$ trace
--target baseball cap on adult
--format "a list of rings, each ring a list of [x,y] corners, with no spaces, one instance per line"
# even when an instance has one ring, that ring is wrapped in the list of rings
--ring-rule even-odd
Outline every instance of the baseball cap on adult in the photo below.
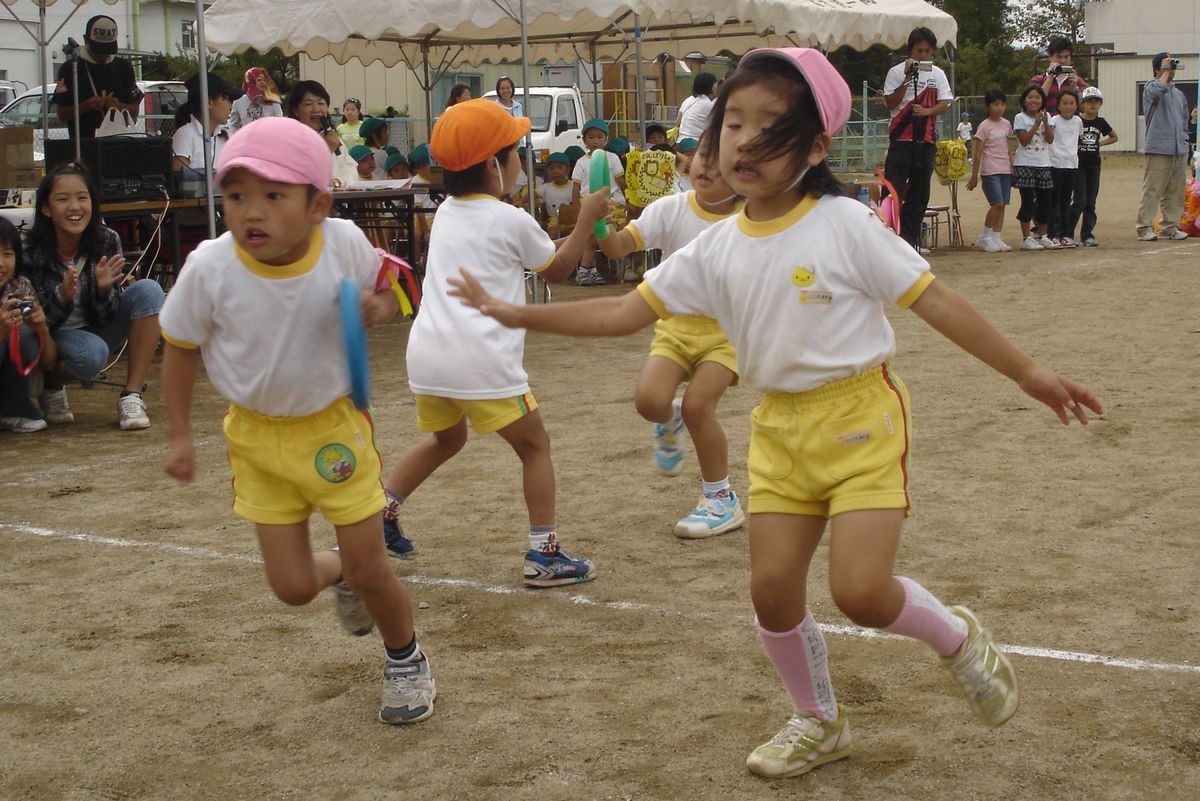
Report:
[[[99,55],[114,55],[118,49],[118,32],[117,25],[114,19],[105,15],[97,15],[89,19],[85,27],[84,38],[90,50]]]
[[[219,185],[233,168],[245,169],[265,180],[296,185],[311,185],[321,191],[329,191],[333,177],[333,159],[326,141],[310,127],[294,119],[283,117],[263,117],[241,128],[223,147],[218,157],[216,180]]]
[[[480,98],[456,104],[445,111],[435,124],[430,141],[430,151],[434,159],[447,170],[460,171],[488,160],[501,150],[521,140],[530,131],[531,121],[526,117],[513,117],[497,103],[492,100]]]
[[[849,88],[844,79],[837,70],[820,51],[809,48],[759,48],[747,52],[738,63],[738,70],[766,59],[782,60],[794,67],[809,85],[821,117],[825,133],[832,136],[837,134],[849,119],[852,101]]]

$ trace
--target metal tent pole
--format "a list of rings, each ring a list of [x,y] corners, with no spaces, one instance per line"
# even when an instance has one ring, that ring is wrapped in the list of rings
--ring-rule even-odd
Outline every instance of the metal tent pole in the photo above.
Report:
[[[635,55],[636,63],[636,79],[637,83],[635,96],[638,107],[637,119],[638,118],[640,140],[644,147],[646,139],[645,105],[643,99],[643,74],[642,51],[642,28],[640,24],[640,15],[634,14]]]
[[[526,0],[520,0],[519,6],[521,38],[521,70],[523,98],[523,106],[526,116],[530,115],[528,37],[526,18]],[[525,172],[527,180],[527,200],[530,214],[536,221],[535,174],[533,168],[533,157],[532,140],[531,135],[526,138]],[[530,274],[530,287],[532,291],[532,303],[539,303],[543,301],[544,293],[543,279],[535,274]],[[555,121],[548,118],[547,124],[552,130]]]
[[[207,58],[204,23],[204,0],[195,0],[197,19],[196,32],[197,36],[198,72],[205,165],[205,187],[209,238],[216,238],[216,216],[213,180],[215,166],[214,162],[212,133],[210,129],[209,98],[207,74]]]

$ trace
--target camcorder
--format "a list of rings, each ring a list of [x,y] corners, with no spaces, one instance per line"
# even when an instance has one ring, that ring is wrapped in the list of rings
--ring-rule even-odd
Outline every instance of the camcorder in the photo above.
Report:
[[[1184,69],[1184,65],[1177,59],[1171,58],[1167,58],[1163,60],[1160,69],[1161,71],[1172,70],[1177,71],[1181,71]]]
[[[913,61],[910,67],[910,73],[914,75],[918,73],[932,71],[934,65],[932,61]]]
[[[1071,74],[1075,73],[1075,69],[1072,65],[1056,64],[1050,71],[1052,74],[1057,75]]]

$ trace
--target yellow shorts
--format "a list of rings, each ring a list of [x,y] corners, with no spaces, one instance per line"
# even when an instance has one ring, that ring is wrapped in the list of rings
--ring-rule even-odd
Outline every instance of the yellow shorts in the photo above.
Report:
[[[503,399],[475,400],[452,399],[439,396],[416,395],[416,406],[419,430],[427,432],[438,432],[454,427],[465,414],[473,430],[481,434],[493,433],[524,417],[538,408],[537,402],[530,392],[520,396]]]
[[[909,508],[908,485],[911,422],[908,392],[886,363],[864,373],[802,394],[768,394],[752,414],[752,431],[749,455],[749,508],[751,512],[830,516],[854,510]]]
[[[349,525],[361,522],[384,508],[385,500],[381,479],[382,463],[376,446],[372,421],[367,413],[356,409],[348,398],[341,398],[320,412],[300,417],[268,417],[235,405],[230,407],[223,424],[233,474],[234,512],[258,524],[286,525],[308,520],[315,507],[333,525]]]
[[[656,325],[650,355],[664,357],[676,363],[685,370],[690,379],[701,362],[713,362],[724,366],[734,374],[736,385],[738,372],[736,351],[716,321],[703,316],[679,316],[660,320]]]

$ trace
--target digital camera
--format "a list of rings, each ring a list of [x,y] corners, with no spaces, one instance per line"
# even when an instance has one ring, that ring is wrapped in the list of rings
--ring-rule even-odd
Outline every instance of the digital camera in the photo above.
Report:
[[[17,301],[14,308],[20,311],[24,319],[28,319],[32,315],[34,307],[34,301],[25,299]]]
[[[1160,68],[1162,71],[1168,70],[1183,71],[1184,66],[1178,59],[1168,58],[1163,60],[1162,64]]]

